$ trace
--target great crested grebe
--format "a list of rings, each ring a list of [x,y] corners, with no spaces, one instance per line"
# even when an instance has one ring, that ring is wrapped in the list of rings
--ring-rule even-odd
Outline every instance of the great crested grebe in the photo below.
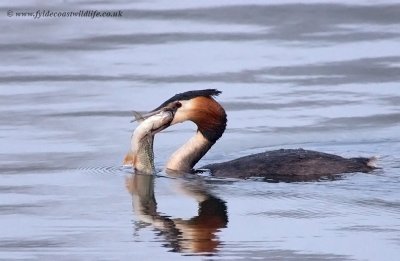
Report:
[[[230,161],[220,163],[205,165],[200,169],[210,169],[212,176],[223,177],[248,178],[251,177],[262,177],[268,180],[276,180],[289,181],[317,179],[321,177],[344,173],[359,172],[368,172],[376,168],[375,164],[376,158],[364,158],[360,157],[354,158],[345,158],[335,155],[315,151],[299,149],[282,149],[280,150],[268,151],[243,157]],[[166,101],[149,113],[144,116],[145,118],[158,113],[168,107],[174,107],[176,110],[169,125],[190,121],[194,122],[198,128],[196,134],[173,154],[167,162],[166,169],[187,172],[192,172],[195,165],[208,151],[223,134],[226,128],[227,116],[224,109],[213,97],[218,96],[221,92],[215,89],[207,89],[205,90],[196,90],[177,94]]]

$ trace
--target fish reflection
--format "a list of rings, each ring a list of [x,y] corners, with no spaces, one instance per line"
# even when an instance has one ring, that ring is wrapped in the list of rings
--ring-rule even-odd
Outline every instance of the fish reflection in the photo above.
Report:
[[[163,246],[169,248],[174,252],[193,253],[200,253],[207,254],[216,252],[221,243],[216,233],[227,226],[228,220],[226,203],[214,195],[213,196],[202,180],[196,179],[187,179],[180,177],[174,180],[177,187],[184,195],[194,198],[198,203],[198,214],[190,219],[173,218],[157,211],[157,203],[154,192],[154,182],[155,176],[135,173],[126,178],[126,187],[132,196],[132,203],[135,214],[138,220],[153,227],[158,231],[160,236],[164,237],[165,243]]]

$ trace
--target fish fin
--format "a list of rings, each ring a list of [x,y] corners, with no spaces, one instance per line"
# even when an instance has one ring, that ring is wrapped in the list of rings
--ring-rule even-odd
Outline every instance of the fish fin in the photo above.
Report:
[[[133,166],[134,164],[134,153],[131,151],[129,151],[126,155],[123,161],[123,165],[126,166]]]
[[[144,121],[144,119],[142,115],[138,112],[137,111],[133,111],[133,113],[135,120],[133,121],[138,121],[140,123]]]

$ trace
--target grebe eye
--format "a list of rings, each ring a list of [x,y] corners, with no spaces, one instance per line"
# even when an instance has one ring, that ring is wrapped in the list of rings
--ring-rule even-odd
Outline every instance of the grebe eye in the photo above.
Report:
[[[179,108],[183,105],[179,102],[176,102],[175,104],[176,108]]]

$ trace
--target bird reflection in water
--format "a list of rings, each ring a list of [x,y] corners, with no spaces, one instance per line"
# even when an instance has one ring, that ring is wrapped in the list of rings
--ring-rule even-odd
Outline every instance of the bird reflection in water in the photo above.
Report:
[[[201,254],[211,254],[217,252],[221,243],[217,234],[221,229],[226,227],[228,222],[227,208],[225,202],[211,193],[203,181],[195,178],[186,179],[179,173],[168,173],[178,177],[174,178],[175,184],[184,195],[195,199],[198,203],[198,214],[190,219],[173,218],[157,211],[157,203],[154,191],[154,181],[156,177],[153,175],[144,175],[136,173],[126,178],[126,187],[132,196],[132,205],[137,219],[142,223],[150,225],[164,238],[165,242],[163,246],[170,249],[174,252]]]

